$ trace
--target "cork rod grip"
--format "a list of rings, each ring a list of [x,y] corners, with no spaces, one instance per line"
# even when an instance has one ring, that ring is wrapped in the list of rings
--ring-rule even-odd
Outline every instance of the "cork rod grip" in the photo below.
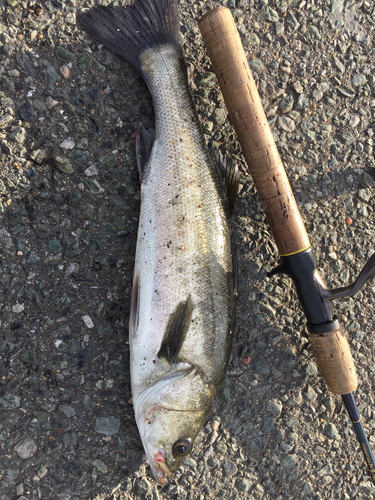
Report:
[[[309,334],[309,338],[311,343],[318,366],[329,390],[336,394],[342,395],[351,393],[357,389],[358,382],[353,360],[348,342],[343,328],[340,326],[336,330],[321,334]]]
[[[252,75],[243,48],[235,23],[229,9],[222,6],[206,13],[199,22],[199,26],[206,48],[219,83],[230,118],[234,127],[246,161],[248,165],[279,251],[280,255],[288,255],[300,252],[310,246],[309,240],[272,134]]]

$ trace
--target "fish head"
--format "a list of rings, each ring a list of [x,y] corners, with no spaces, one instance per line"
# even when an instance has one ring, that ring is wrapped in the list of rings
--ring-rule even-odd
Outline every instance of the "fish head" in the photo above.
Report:
[[[159,483],[165,485],[180,465],[183,460],[192,450],[194,442],[202,426],[211,407],[214,395],[201,370],[184,362],[184,367],[163,377],[143,392],[135,403],[135,412],[138,427],[147,458],[156,479]]]

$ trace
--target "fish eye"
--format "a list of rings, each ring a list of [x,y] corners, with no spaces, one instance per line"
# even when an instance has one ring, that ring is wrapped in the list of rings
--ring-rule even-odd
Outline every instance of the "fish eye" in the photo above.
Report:
[[[185,456],[186,455],[191,451],[192,447],[192,443],[190,438],[186,438],[188,439],[181,439],[176,442],[173,446],[172,448],[173,454],[176,458]]]

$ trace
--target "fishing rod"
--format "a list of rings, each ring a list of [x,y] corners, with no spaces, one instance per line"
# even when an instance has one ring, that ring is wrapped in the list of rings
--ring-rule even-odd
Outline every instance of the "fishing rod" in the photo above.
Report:
[[[317,363],[327,386],[330,391],[341,396],[353,425],[372,479],[375,484],[375,460],[368,441],[354,397],[358,384],[354,363],[344,329],[334,315],[331,306],[331,301],[337,298],[352,295],[360,289],[368,278],[375,273],[375,253],[368,261],[352,285],[333,290],[327,288],[317,269],[317,260],[312,248],[288,179],[270,128],[233,18],[229,9],[221,6],[206,13],[199,21],[199,27],[210,59],[217,78],[234,128],[274,237],[280,256],[280,264],[267,275],[271,276],[278,273],[287,274],[295,283],[297,294],[306,317],[309,337]]]

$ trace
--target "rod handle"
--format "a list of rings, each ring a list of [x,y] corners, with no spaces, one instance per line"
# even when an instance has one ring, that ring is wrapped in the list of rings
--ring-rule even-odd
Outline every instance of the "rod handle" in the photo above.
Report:
[[[328,388],[332,392],[336,394],[342,395],[354,392],[357,388],[358,382],[354,364],[350,349],[345,332],[342,326],[332,331],[318,334],[314,333],[309,333],[309,337],[314,353],[317,364]]]
[[[288,179],[269,126],[235,23],[229,9],[222,6],[207,12],[199,21],[199,28],[210,59],[221,89],[231,122],[234,127],[246,161],[248,165],[280,254],[285,255],[297,253],[309,247],[310,243]]]

